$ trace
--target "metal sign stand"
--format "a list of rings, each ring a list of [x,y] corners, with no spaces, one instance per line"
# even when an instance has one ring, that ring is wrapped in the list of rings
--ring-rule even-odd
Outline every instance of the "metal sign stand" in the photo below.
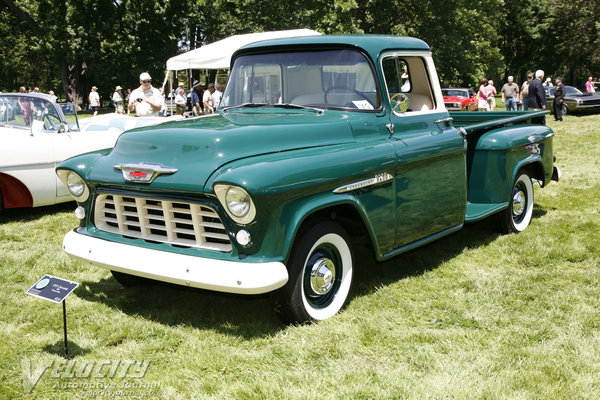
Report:
[[[64,336],[64,342],[65,358],[67,359],[71,358],[69,356],[68,350],[67,329],[66,306],[66,300],[65,298],[62,302],[63,306],[63,316]]]
[[[56,303],[62,302],[63,314],[64,346],[65,358],[69,359],[67,332],[66,298],[79,284],[79,283],[59,278],[49,275],[45,275],[28,290],[26,292],[27,294],[47,300]]]

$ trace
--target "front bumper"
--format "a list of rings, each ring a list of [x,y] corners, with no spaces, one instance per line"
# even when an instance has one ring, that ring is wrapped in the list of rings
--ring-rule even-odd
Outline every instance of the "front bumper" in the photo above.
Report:
[[[63,249],[72,256],[92,263],[107,269],[129,274],[186,286],[217,291],[242,294],[259,294],[272,291],[285,285],[288,280],[288,272],[284,264],[280,262],[254,263],[219,260],[179,254],[133,246],[112,242],[84,235],[70,230],[63,240]]]

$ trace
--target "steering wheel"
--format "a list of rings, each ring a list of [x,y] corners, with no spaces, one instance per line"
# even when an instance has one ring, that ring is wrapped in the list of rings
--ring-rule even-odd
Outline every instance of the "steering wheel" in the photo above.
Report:
[[[339,85],[337,86],[335,85],[326,90],[326,91],[324,95],[324,102],[326,107],[328,104],[327,97],[330,92],[336,89],[340,89],[348,91],[356,94],[365,100],[375,109],[375,106],[365,94],[355,89],[345,86]]]
[[[45,114],[43,118],[44,124],[44,129],[47,130],[55,130],[57,131],[60,125],[60,119],[54,115],[49,114]]]

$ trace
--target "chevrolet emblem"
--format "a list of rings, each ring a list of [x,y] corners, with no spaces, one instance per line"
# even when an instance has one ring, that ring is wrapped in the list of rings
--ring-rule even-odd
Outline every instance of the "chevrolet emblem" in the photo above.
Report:
[[[116,164],[112,167],[122,172],[124,180],[128,182],[145,183],[150,183],[157,177],[162,174],[172,174],[178,171],[176,168],[172,168],[166,167],[160,164],[150,164],[141,162],[143,163],[120,164]]]

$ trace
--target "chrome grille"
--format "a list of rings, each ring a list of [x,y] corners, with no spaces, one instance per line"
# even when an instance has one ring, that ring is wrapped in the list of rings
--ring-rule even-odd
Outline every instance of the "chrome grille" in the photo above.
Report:
[[[96,227],[103,231],[119,234],[126,237],[139,238],[152,242],[167,243],[175,246],[200,248],[228,252],[232,250],[232,246],[224,226],[216,212],[211,208],[203,205],[178,201],[157,200],[148,198],[110,194],[100,194],[96,199],[96,204],[94,218]]]

